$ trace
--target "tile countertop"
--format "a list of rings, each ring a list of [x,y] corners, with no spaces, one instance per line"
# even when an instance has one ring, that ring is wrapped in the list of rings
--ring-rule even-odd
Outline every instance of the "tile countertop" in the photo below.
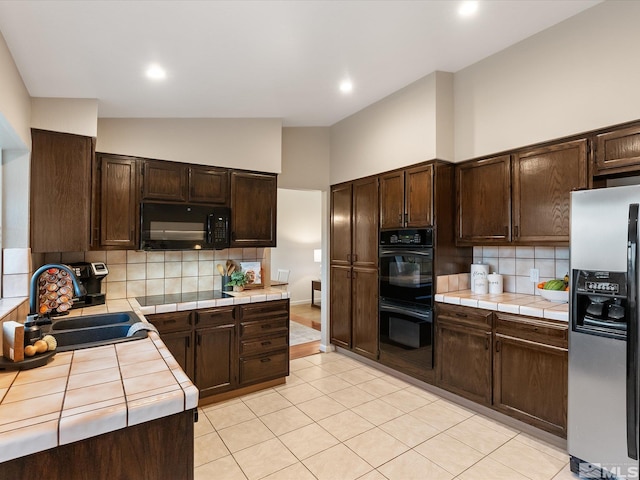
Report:
[[[468,290],[463,290],[437,294],[434,296],[436,302],[466,306],[509,313],[525,315],[536,317],[568,322],[569,314],[568,307],[568,303],[557,303],[548,301],[537,295],[509,293],[495,294],[475,294]]]
[[[150,332],[146,339],[118,344],[58,353],[45,366],[23,371],[0,371],[0,463],[9,460],[198,407],[199,392],[182,370],[156,333]],[[289,291],[273,288],[232,293],[232,297],[193,300],[189,302],[169,303],[141,307],[136,299],[106,301],[105,305],[72,310],[70,316],[125,311],[133,311],[146,322],[145,314],[274,300],[289,297]]]

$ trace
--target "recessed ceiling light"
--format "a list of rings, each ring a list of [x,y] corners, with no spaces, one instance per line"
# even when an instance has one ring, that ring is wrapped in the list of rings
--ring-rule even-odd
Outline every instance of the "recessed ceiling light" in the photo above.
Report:
[[[350,79],[344,79],[340,84],[339,88],[342,93],[350,93],[353,89],[353,85]]]
[[[162,80],[166,78],[166,72],[163,68],[156,64],[152,65],[150,65],[147,69],[145,73],[148,78],[154,80]]]
[[[461,3],[458,9],[459,15],[465,17],[473,15],[478,9],[478,0],[469,0]]]

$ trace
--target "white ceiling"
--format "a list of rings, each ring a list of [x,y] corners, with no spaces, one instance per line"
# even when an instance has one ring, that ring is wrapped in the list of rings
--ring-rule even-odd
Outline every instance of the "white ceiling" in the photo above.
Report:
[[[0,28],[32,97],[98,98],[100,117],[268,117],[282,118],[285,126],[328,126],[414,81],[437,70],[455,72],[600,2],[600,0],[482,0],[474,18],[461,18],[457,13],[459,1],[384,0],[228,1],[120,1],[0,0]],[[167,80],[153,83],[144,77],[144,70],[153,61],[167,69]],[[339,93],[337,84],[348,75],[355,89],[348,97]]]

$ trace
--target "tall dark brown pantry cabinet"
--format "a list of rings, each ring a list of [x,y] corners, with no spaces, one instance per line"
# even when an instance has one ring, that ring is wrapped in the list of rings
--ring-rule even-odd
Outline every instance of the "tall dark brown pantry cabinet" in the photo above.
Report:
[[[30,244],[33,252],[51,252],[84,251],[89,250],[90,234],[90,210],[91,168],[95,147],[95,139],[84,136],[32,129],[31,181],[30,189],[31,203],[30,210],[31,240]]]
[[[331,279],[330,334],[332,343],[353,350],[362,355],[377,359],[378,352],[378,178],[366,178],[361,180],[333,186],[331,190],[331,224],[330,275]]]

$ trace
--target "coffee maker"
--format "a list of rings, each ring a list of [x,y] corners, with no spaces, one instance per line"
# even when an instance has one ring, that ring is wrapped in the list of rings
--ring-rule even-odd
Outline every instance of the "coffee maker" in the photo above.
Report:
[[[86,294],[74,301],[73,308],[88,306],[99,305],[104,304],[107,296],[101,292],[101,282],[109,273],[105,264],[101,262],[78,262],[69,265],[76,276],[82,288],[86,290]]]

